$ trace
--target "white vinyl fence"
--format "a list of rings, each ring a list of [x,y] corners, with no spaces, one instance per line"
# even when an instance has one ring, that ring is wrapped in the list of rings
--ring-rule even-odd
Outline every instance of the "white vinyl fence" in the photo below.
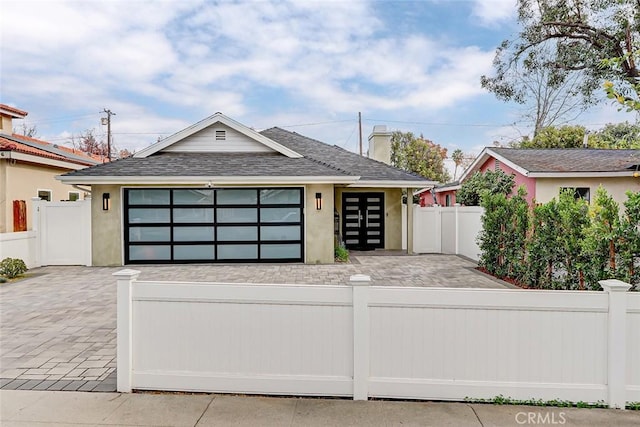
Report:
[[[482,229],[481,217],[484,212],[483,208],[474,206],[468,207],[459,206],[449,207],[424,207],[414,206],[414,217],[413,237],[415,253],[433,253],[456,254],[462,255],[477,261],[480,256],[480,250],[476,241],[479,234]]]
[[[91,198],[81,201],[47,202],[34,197],[31,202],[31,207],[33,214],[33,229],[25,232],[5,233],[0,233],[0,260],[7,257],[23,259],[28,268],[50,265],[91,265]]]
[[[124,270],[114,274],[118,282],[117,346],[118,390],[125,393],[137,389],[295,395],[350,396],[359,401],[374,397],[445,400],[507,396],[516,399],[557,399],[592,402],[603,401],[615,408],[640,399],[640,293],[625,292],[630,286],[616,280],[602,281],[605,292],[549,291],[386,287],[370,286],[369,276],[352,276],[351,286],[194,283],[137,281],[139,271]]]

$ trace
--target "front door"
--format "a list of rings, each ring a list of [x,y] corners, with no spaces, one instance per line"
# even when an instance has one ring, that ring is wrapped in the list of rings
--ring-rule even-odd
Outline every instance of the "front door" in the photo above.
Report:
[[[343,237],[346,247],[350,249],[367,250],[372,250],[378,248],[384,248],[384,193],[373,192],[369,193],[350,193],[342,193],[342,229]]]

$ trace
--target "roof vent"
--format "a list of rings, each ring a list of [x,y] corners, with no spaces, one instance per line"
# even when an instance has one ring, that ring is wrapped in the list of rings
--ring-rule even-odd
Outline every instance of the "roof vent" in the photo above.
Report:
[[[54,143],[53,148],[59,148],[59,147],[56,143],[55,145]]]
[[[215,140],[219,141],[224,140],[226,140],[226,131],[224,130],[216,130],[215,133]]]

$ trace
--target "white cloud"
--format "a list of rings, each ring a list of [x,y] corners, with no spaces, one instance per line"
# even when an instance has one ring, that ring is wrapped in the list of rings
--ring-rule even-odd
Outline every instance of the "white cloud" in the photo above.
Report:
[[[510,20],[516,16],[517,9],[516,0],[472,0],[473,4],[472,14],[479,19],[483,25],[491,26],[505,22]]]

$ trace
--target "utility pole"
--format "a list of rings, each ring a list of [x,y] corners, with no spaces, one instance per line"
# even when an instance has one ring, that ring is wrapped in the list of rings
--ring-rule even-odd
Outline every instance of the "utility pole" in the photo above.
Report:
[[[111,117],[112,115],[116,115],[116,113],[114,113],[110,110],[109,110],[105,108],[104,107],[103,112],[107,114],[106,120],[107,130],[107,140],[108,160],[111,161]],[[102,123],[104,124],[105,121],[103,117]]]
[[[359,133],[359,153],[362,157],[363,153],[363,149],[362,142],[363,144],[362,137],[362,123],[361,112],[358,113]]]

